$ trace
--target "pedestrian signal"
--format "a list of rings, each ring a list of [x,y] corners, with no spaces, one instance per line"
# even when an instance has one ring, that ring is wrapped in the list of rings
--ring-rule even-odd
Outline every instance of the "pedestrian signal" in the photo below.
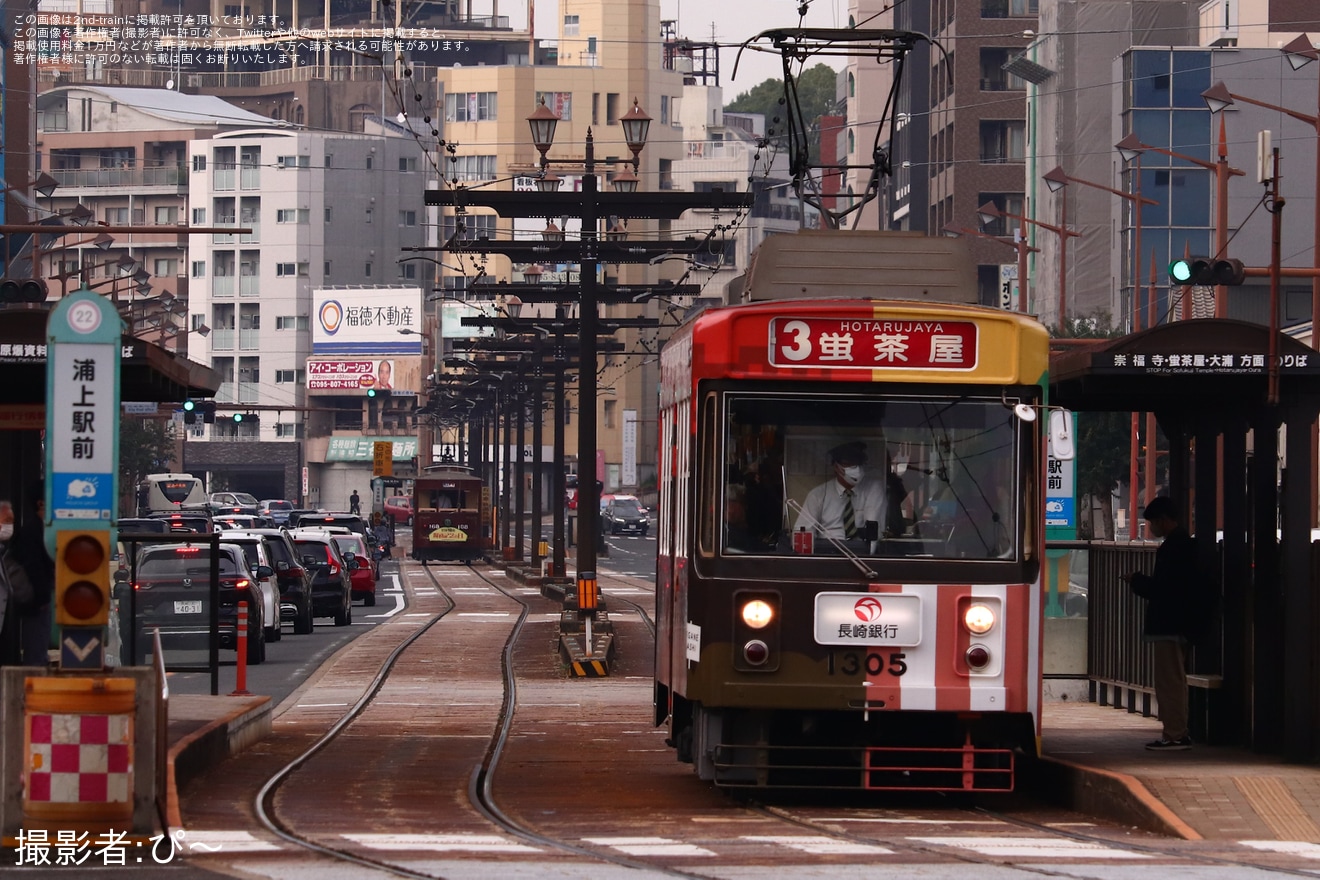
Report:
[[[1217,286],[1222,285],[1228,286],[1241,285],[1245,278],[1245,266],[1241,260],[1229,258],[1213,259],[1202,257],[1195,257],[1188,259],[1178,259],[1169,265],[1169,277],[1175,284],[1184,285]]]
[[[110,563],[109,530],[61,529],[56,536],[55,581],[56,623],[67,626],[103,626],[108,622],[110,581]]]

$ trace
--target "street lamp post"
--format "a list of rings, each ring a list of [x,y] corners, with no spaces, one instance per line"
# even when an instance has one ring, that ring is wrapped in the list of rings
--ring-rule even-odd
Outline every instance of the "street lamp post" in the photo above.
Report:
[[[1216,181],[1215,258],[1225,257],[1228,237],[1228,181],[1231,176],[1240,176],[1245,172],[1227,165],[1226,133],[1223,118],[1221,114],[1217,161],[1213,162],[1159,147],[1144,144],[1135,133],[1130,133],[1115,145],[1121,156],[1128,161],[1137,160],[1143,151],[1149,151],[1186,161],[1215,173]],[[1225,286],[1216,286],[1215,299],[1215,317],[1227,317],[1227,292]],[[1155,312],[1151,303],[1151,324],[1153,327]]]
[[[1135,154],[1136,168],[1134,192],[1128,193],[1111,187],[1068,175],[1061,166],[1057,166],[1042,177],[1051,192],[1064,191],[1070,182],[1106,191],[1132,203],[1134,245],[1132,259],[1132,316],[1134,330],[1139,328],[1140,321],[1139,296],[1141,284],[1140,269],[1141,251],[1142,211],[1144,206],[1159,204],[1154,200],[1142,197],[1140,187],[1140,153]],[[1139,415],[1134,412],[1131,417],[1130,435],[1129,508],[1129,535],[1133,540],[1137,537],[1136,492],[1138,461],[1138,435]],[[1149,441],[1147,451],[1147,499],[1151,495],[1155,452],[1153,443]],[[1153,442],[1154,433],[1154,414],[1147,414],[1147,436]],[[1154,324],[1154,307],[1152,294],[1151,324]]]
[[[1005,217],[1018,220],[1021,228],[1021,237],[1025,240],[1025,224],[1031,224],[1055,233],[1060,239],[1059,313],[1060,326],[1065,326],[1067,315],[1066,286],[1066,261],[1067,239],[1073,237],[1080,237],[1081,233],[1068,229],[1065,224],[1055,225],[1029,218],[1023,215],[1001,210],[992,202],[988,202],[978,207],[978,216],[982,225],[988,225],[998,218]],[[1066,225],[1066,197],[1064,207],[1064,220]]]
[[[578,434],[579,489],[577,551],[577,584],[580,609],[594,610],[596,593],[597,542],[599,533],[599,491],[595,477],[597,434],[596,404],[597,388],[597,335],[598,331],[597,274],[600,260],[599,243],[600,206],[596,196],[599,191],[592,129],[588,128],[585,144],[580,212],[582,245],[579,261],[580,291],[579,356],[580,360],[579,383],[580,416]],[[634,100],[633,108],[620,120],[627,145],[632,154],[633,176],[622,181],[622,191],[635,191],[637,186],[636,172],[648,135],[650,119]],[[535,112],[528,117],[533,142],[540,155],[540,166],[543,176],[537,185],[544,185],[550,161],[547,157],[559,118],[542,101]],[[590,478],[584,480],[584,470],[589,469]]]
[[[1225,84],[1221,80],[1201,94],[1211,112],[1219,114],[1221,131],[1221,154],[1224,149],[1224,116],[1222,111],[1238,101],[1278,112],[1311,126],[1316,134],[1315,150],[1316,154],[1316,195],[1313,220],[1313,267],[1318,271],[1312,277],[1312,319],[1314,328],[1320,312],[1320,83],[1317,87],[1317,111],[1313,116],[1270,103],[1229,92]],[[1291,67],[1296,70],[1318,59],[1320,55],[1306,34],[1302,34],[1281,48]],[[1312,343],[1316,338],[1316,332],[1312,330]],[[1222,252],[1215,256],[1222,257]]]

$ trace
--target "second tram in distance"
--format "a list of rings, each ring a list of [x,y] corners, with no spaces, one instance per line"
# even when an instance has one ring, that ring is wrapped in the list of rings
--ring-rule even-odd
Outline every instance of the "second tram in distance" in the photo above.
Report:
[[[1026,315],[981,307],[896,301],[815,299],[754,303],[707,310],[678,329],[661,353],[655,722],[669,725],[670,743],[701,777],[723,786],[935,790],[1011,790],[1018,758],[1038,755],[1041,689],[1043,514],[1043,406],[1048,363],[1047,330]],[[852,526],[846,535],[828,521],[843,503],[844,470],[861,466]],[[818,500],[835,492],[833,507]]]
[[[484,558],[491,550],[493,539],[490,493],[481,478],[474,475],[469,468],[451,465],[425,467],[423,475],[414,480],[412,505],[413,513],[411,557],[419,561],[456,561],[469,563]]]

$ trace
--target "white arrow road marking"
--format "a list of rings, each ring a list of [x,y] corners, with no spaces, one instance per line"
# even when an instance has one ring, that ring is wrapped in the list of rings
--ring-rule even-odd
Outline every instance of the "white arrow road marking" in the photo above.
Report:
[[[480,852],[513,853],[537,853],[541,850],[494,835],[462,834],[347,834],[345,838],[368,848],[378,850],[413,850],[446,851],[462,850]]]
[[[86,645],[81,647],[71,638],[66,638],[63,643],[64,645],[77,660],[82,661],[92,654],[100,644],[100,639],[93,636]]]
[[[394,581],[394,588],[383,594],[383,598],[388,598],[393,600],[395,604],[393,609],[385,612],[363,615],[368,618],[388,618],[396,615],[403,611],[405,604],[405,599],[398,581],[397,575],[391,575]]]

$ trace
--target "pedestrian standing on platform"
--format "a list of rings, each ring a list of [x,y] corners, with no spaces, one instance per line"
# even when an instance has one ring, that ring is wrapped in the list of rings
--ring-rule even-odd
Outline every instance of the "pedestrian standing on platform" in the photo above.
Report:
[[[1198,634],[1198,609],[1206,607],[1211,598],[1203,593],[1198,574],[1195,542],[1180,522],[1178,508],[1171,498],[1161,496],[1152,500],[1142,513],[1153,535],[1164,540],[1157,550],[1152,574],[1137,572],[1122,577],[1138,597],[1148,600],[1142,638],[1152,645],[1154,686],[1162,728],[1162,738],[1147,744],[1146,749],[1157,751],[1188,750],[1192,744],[1188,728],[1188,689],[1186,671],[1186,653],[1191,638]]]
[[[22,523],[16,526],[12,547],[13,552],[26,573],[33,592],[32,602],[19,610],[23,665],[45,667],[49,662],[52,622],[52,599],[54,591],[54,563],[46,549],[44,523],[44,484],[39,481],[30,489]]]
[[[355,489],[352,493],[349,499],[349,513],[360,515],[360,497]]]
[[[7,500],[0,500],[0,666],[18,665],[22,662],[20,610],[30,605],[33,599],[33,589],[25,571],[13,551],[14,526],[15,518],[12,503]]]

